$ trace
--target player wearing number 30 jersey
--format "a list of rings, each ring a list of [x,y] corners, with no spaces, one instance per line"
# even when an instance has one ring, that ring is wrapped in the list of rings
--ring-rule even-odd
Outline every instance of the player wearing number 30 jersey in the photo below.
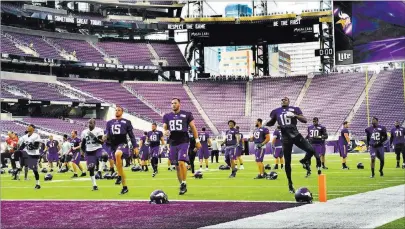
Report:
[[[170,148],[169,157],[172,164],[176,166],[177,174],[178,179],[180,183],[180,188],[179,195],[184,195],[187,191],[187,187],[186,183],[187,171],[186,162],[189,162],[188,154],[189,142],[189,136],[188,129],[190,128],[194,137],[196,140],[196,148],[199,149],[201,148],[201,144],[198,138],[198,133],[196,127],[194,123],[194,119],[192,113],[180,109],[180,100],[177,98],[173,98],[171,102],[172,110],[173,112],[163,115],[164,131],[164,135],[169,136],[168,143],[170,144]]]
[[[91,180],[93,185],[93,191],[98,190],[95,177],[95,168],[98,161],[102,154],[102,147],[104,132],[104,130],[95,126],[96,123],[94,119],[90,119],[88,122],[89,128],[83,131],[81,135],[81,148],[84,153],[85,151],[85,155],[87,166],[87,170],[89,171]]]
[[[299,132],[297,128],[297,120],[304,123],[307,123],[307,119],[303,115],[302,111],[297,107],[290,106],[290,99],[286,97],[282,99],[281,107],[276,109],[271,112],[270,116],[271,120],[265,124],[268,126],[273,126],[277,122],[281,129],[283,149],[285,160],[285,171],[288,179],[289,185],[289,189],[290,193],[295,193],[291,177],[291,158],[292,148],[294,144],[306,152],[306,154],[304,158],[299,161],[304,167],[307,171],[307,177],[310,173],[310,169],[309,162],[312,156],[316,154],[313,148],[303,137]],[[319,157],[316,156],[318,172],[319,175],[321,171],[320,169],[321,163]]]

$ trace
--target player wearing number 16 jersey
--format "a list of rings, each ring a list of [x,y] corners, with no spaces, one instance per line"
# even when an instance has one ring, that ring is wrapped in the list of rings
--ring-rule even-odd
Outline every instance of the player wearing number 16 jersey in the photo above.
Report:
[[[177,98],[173,98],[171,102],[172,110],[173,112],[164,115],[163,120],[164,134],[169,137],[168,141],[170,145],[170,149],[169,156],[171,164],[176,166],[177,174],[178,179],[180,183],[180,188],[179,195],[184,195],[187,191],[186,179],[187,175],[187,169],[186,162],[189,162],[188,152],[189,144],[189,135],[188,131],[189,126],[195,139],[196,143],[196,148],[199,149],[201,148],[201,144],[198,138],[198,133],[196,127],[194,123],[194,118],[191,112],[180,110],[180,100]]]
[[[286,97],[282,99],[281,107],[276,109],[271,112],[270,116],[271,120],[265,124],[268,126],[273,126],[277,122],[281,129],[283,150],[285,159],[285,171],[287,176],[289,187],[290,193],[295,193],[291,176],[291,158],[292,148],[294,144],[306,152],[305,157],[299,161],[304,167],[307,171],[307,175],[310,174],[310,167],[309,162],[314,154],[317,162],[318,174],[322,173],[320,169],[321,165],[320,158],[316,156],[313,147],[303,137],[299,132],[296,125],[298,120],[303,123],[307,123],[307,119],[303,115],[302,111],[297,107],[290,106],[290,99]]]
[[[94,119],[89,119],[88,124],[89,128],[83,131],[81,135],[81,148],[84,153],[85,151],[85,157],[87,165],[87,168],[89,172],[93,187],[93,191],[98,190],[95,177],[95,168],[98,161],[102,154],[103,150],[102,146],[103,142],[104,130],[95,126],[96,123]]]
[[[375,174],[374,170],[375,166],[375,158],[377,157],[380,161],[380,176],[383,176],[384,158],[384,148],[383,144],[387,139],[387,132],[385,127],[378,124],[378,118],[374,117],[372,119],[372,126],[369,127],[365,129],[365,131],[367,135],[367,145],[369,148],[369,150],[371,158],[371,171],[372,173],[371,178],[374,178]]]
[[[132,144],[135,155],[139,153],[138,146],[133,133],[133,128],[130,120],[122,118],[123,112],[123,108],[117,106],[115,116],[116,114],[116,119],[109,120],[106,125],[107,137],[111,142],[111,149],[115,156],[114,160],[116,164],[118,174],[118,178],[115,184],[122,184],[123,188],[120,195],[127,193],[128,189],[126,183],[126,177],[123,168],[123,159],[129,158],[131,155],[130,150],[128,144],[127,135],[128,135]]]

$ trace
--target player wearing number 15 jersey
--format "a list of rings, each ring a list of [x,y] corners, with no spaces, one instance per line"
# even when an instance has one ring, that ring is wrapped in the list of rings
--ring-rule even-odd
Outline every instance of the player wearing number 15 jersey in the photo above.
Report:
[[[123,188],[120,194],[124,194],[128,192],[128,189],[126,183],[126,177],[123,168],[123,159],[129,158],[131,155],[130,150],[128,145],[127,134],[129,137],[135,154],[138,154],[138,146],[133,133],[133,128],[130,120],[122,118],[123,112],[123,108],[117,106],[115,116],[116,114],[116,119],[109,120],[106,125],[107,137],[111,142],[111,149],[115,156],[115,161],[117,169],[118,175],[118,179],[116,180],[116,184],[122,183]]]
[[[309,126],[307,130],[308,132],[307,138],[312,145],[317,155],[319,155],[321,159],[322,167],[324,169],[328,169],[325,165],[325,154],[326,150],[325,141],[328,137],[328,135],[325,127],[319,124],[319,120],[316,116],[313,119],[313,125]]]
[[[93,187],[93,191],[98,190],[95,177],[95,168],[98,161],[102,154],[103,150],[102,146],[103,142],[104,130],[95,126],[96,123],[94,119],[89,119],[88,124],[89,128],[83,131],[81,135],[81,148],[84,153],[85,151],[86,164],[87,162],[87,168],[89,172]]]
[[[387,132],[385,127],[378,124],[378,118],[374,117],[372,119],[372,126],[369,127],[365,129],[365,131],[367,135],[367,145],[369,148],[369,150],[371,158],[371,171],[372,173],[371,178],[374,178],[375,174],[374,172],[375,164],[375,158],[377,157],[380,161],[380,176],[383,176],[384,158],[384,148],[383,144],[387,139]]]
[[[199,149],[201,148],[201,144],[198,138],[198,133],[196,127],[194,123],[194,118],[191,112],[188,112],[180,109],[180,100],[177,98],[173,98],[171,102],[172,112],[164,115],[163,118],[164,130],[164,134],[169,137],[168,141],[170,145],[169,157],[171,164],[176,166],[177,174],[178,179],[180,183],[180,188],[179,195],[184,195],[187,191],[186,179],[187,175],[187,169],[186,162],[189,162],[188,152],[189,144],[189,135],[188,131],[189,126],[195,139],[196,143],[196,148]]]
[[[309,162],[314,154],[316,157],[318,171],[318,175],[322,171],[320,170],[321,164],[319,157],[317,157],[313,148],[303,137],[299,132],[297,128],[297,120],[303,123],[307,123],[307,119],[303,115],[301,109],[297,107],[290,106],[290,101],[288,97],[284,97],[282,100],[281,107],[276,109],[271,112],[270,116],[271,120],[265,124],[268,126],[273,126],[277,122],[281,129],[283,150],[285,159],[285,170],[287,177],[289,185],[289,189],[290,193],[295,193],[291,176],[291,158],[292,148],[294,144],[306,152],[305,157],[299,161],[304,167],[307,171],[307,175],[310,174],[310,167]]]

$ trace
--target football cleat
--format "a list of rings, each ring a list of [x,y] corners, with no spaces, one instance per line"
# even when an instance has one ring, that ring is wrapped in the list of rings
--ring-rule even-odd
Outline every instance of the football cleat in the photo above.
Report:
[[[241,164],[239,169],[241,170],[244,170],[244,166],[242,165]]]
[[[233,173],[228,177],[231,178],[235,178],[237,176],[235,175],[237,174]]]
[[[38,189],[42,188],[41,187],[40,185],[37,185],[33,188]]]
[[[381,177],[385,175],[384,174],[383,171],[380,171],[380,175]]]
[[[78,178],[78,176],[79,175],[75,174],[70,178]]]
[[[180,188],[179,195],[184,195],[187,191],[187,185],[185,183],[181,183]]]
[[[93,186],[92,192],[93,191],[97,191],[98,190],[98,186]]]
[[[296,193],[295,192],[295,190],[292,184],[289,184],[289,192],[292,194]]]
[[[305,178],[306,178],[310,177],[311,173],[311,171],[307,171]]]
[[[278,165],[277,163],[274,167],[274,170],[278,170]]]
[[[115,183],[116,185],[120,185],[122,181],[122,180],[121,176],[117,176],[119,177],[117,178]]]
[[[155,171],[154,173],[153,171],[152,177],[155,177],[156,175]]]
[[[323,165],[322,169],[327,170],[328,170],[328,167],[324,166]]]
[[[120,195],[124,195],[125,194],[129,192],[127,191],[129,191],[127,187],[123,187],[120,193]]]
[[[405,163],[402,164],[402,169],[405,169]]]
[[[308,162],[309,161],[307,161],[303,159],[302,159],[298,162],[300,162],[305,170],[310,171],[310,166]]]
[[[259,174],[260,175],[258,175],[253,179],[264,179],[265,177]]]
[[[50,172],[54,172],[54,170],[52,169],[50,169]]]
[[[397,163],[396,168],[400,168],[399,163],[398,165]]]
[[[207,169],[206,167],[205,171],[209,171],[208,167]]]
[[[371,174],[370,178],[374,178],[376,176],[372,175]]]
[[[319,176],[320,175],[322,174],[321,167],[316,168],[319,170],[317,171]]]
[[[81,177],[85,177],[87,174],[85,172],[81,172],[83,173],[79,176]]]
[[[349,170],[349,167],[342,167],[342,170]]]

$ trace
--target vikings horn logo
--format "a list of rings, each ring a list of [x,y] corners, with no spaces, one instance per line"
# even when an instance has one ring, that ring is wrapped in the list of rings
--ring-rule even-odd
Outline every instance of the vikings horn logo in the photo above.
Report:
[[[351,32],[351,19],[349,15],[340,11],[338,15],[340,19],[340,20],[335,23],[337,24],[341,24],[343,29],[344,30],[346,34]]]

